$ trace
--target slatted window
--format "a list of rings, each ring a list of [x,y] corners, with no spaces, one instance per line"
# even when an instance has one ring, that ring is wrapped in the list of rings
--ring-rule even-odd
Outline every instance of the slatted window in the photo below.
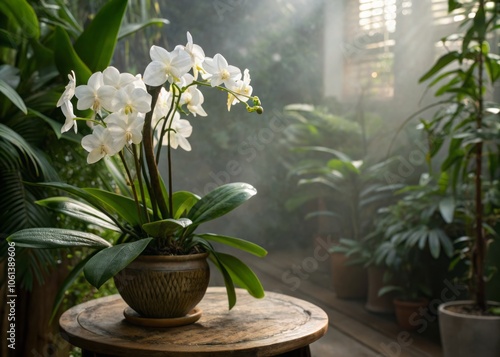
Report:
[[[394,50],[397,40],[397,31],[396,26],[398,20],[404,21],[405,16],[411,14],[413,9],[412,2],[416,5],[418,0],[356,0],[358,1],[346,1],[344,31],[346,44],[344,54],[344,85],[343,92],[345,98],[356,98],[361,94],[380,99],[391,99],[394,94]],[[434,26],[441,27],[463,20],[465,14],[460,14],[453,16],[448,16],[448,0],[432,0],[432,13]]]

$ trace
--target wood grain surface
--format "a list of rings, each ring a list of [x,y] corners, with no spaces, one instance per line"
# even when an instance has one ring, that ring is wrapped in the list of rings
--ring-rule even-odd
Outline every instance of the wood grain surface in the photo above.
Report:
[[[61,332],[64,338],[74,345],[99,354],[129,357],[154,356],[275,356],[304,347],[317,340],[326,333],[329,319],[323,310],[306,301],[276,293],[267,293],[265,299],[254,299],[245,290],[237,289],[238,302],[232,310],[228,310],[227,300],[225,288],[211,287],[199,305],[203,312],[202,317],[194,324],[172,328],[151,328],[132,325],[124,319],[123,312],[126,305],[119,295],[115,295],[94,300],[74,307],[65,312],[60,319]]]

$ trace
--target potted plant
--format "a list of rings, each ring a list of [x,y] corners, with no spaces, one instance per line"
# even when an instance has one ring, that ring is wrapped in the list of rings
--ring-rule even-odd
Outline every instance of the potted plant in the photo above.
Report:
[[[467,356],[471,355],[500,356],[500,317],[494,313],[497,304],[487,300],[486,283],[487,268],[486,259],[488,245],[495,235],[489,224],[495,218],[496,200],[498,189],[490,189],[498,186],[498,115],[500,108],[496,102],[492,101],[489,92],[500,79],[500,66],[498,55],[490,51],[489,41],[496,33],[498,26],[498,3],[481,0],[467,1],[449,1],[449,13],[462,12],[466,15],[460,28],[465,32],[442,39],[447,51],[422,77],[421,81],[432,80],[429,87],[440,84],[435,95],[445,98],[437,105],[441,106],[431,121],[422,120],[422,126],[429,136],[431,157],[439,157],[444,143],[448,144],[441,167],[441,171],[450,173],[450,186],[457,195],[465,192],[463,211],[467,226],[465,254],[458,255],[470,269],[468,279],[472,300],[442,304],[439,309],[440,332],[445,356]],[[459,190],[460,186],[470,190]]]
[[[72,67],[67,87],[57,104],[67,118],[61,132],[73,129],[77,133],[77,121],[84,120],[91,126],[92,133],[83,137],[80,144],[88,152],[87,161],[90,164],[113,157],[118,157],[126,180],[110,166],[110,173],[116,178],[117,186],[114,192],[93,188],[80,188],[57,182],[39,184],[40,186],[62,190],[78,198],[54,197],[42,200],[40,204],[90,224],[117,232],[115,246],[93,233],[56,228],[39,228],[22,230],[11,235],[7,240],[19,246],[35,248],[84,247],[95,249],[74,270],[62,290],[66,289],[82,270],[87,280],[97,288],[113,276],[120,293],[126,302],[143,317],[168,318],[185,316],[201,299],[208,285],[207,256],[223,274],[230,308],[236,304],[235,284],[247,289],[250,294],[258,298],[263,297],[263,288],[255,274],[238,258],[218,251],[213,243],[222,243],[262,257],[267,252],[256,244],[233,237],[197,232],[197,226],[225,215],[255,195],[256,191],[251,185],[244,183],[232,183],[221,186],[202,197],[186,191],[173,191],[173,160],[172,149],[181,148],[190,152],[191,146],[187,139],[191,135],[192,127],[181,115],[207,116],[202,106],[204,99],[200,87],[211,87],[226,93],[228,110],[235,104],[243,103],[249,112],[263,113],[259,99],[252,95],[249,72],[230,65],[221,54],[217,54],[212,58],[206,57],[201,47],[195,44],[189,32],[186,46],[179,45],[171,52],[154,45],[150,51],[151,61],[142,75],[120,72],[112,66],[92,74],[75,53],[70,53]],[[162,146],[166,146],[168,176],[165,183],[158,172]],[[90,112],[90,117],[78,117],[74,114],[72,98],[76,95],[77,110]],[[193,300],[187,303],[187,296],[179,296],[183,291],[192,296]]]
[[[387,185],[383,183],[381,172],[391,164],[391,159],[372,164],[362,160],[353,160],[345,154],[339,151],[324,147],[304,147],[303,150],[329,156],[327,160],[319,161],[308,160],[298,165],[293,172],[301,177],[298,183],[300,187],[311,186],[322,186],[322,190],[316,191],[319,197],[326,202],[325,209],[311,212],[306,215],[306,219],[314,217],[328,217],[338,236],[337,241],[331,248],[332,281],[336,295],[340,298],[365,298],[367,291],[367,276],[366,269],[362,266],[364,252],[359,243],[371,228],[369,216],[375,213],[378,205],[391,197],[394,189],[400,185]]]
[[[385,267],[385,282],[378,292],[378,296],[389,296],[387,303],[394,302],[396,315],[399,325],[409,330],[414,328],[408,319],[411,314],[426,304],[426,299],[432,295],[431,284],[431,275],[439,275],[436,271],[431,271],[432,261],[442,258],[449,259],[453,253],[453,238],[459,236],[461,232],[459,223],[454,215],[455,201],[447,191],[446,185],[447,175],[443,174],[438,181],[442,184],[437,185],[428,174],[423,174],[418,185],[409,185],[397,192],[399,199],[395,204],[379,209],[379,216],[377,220],[375,234],[381,234],[382,238],[374,252],[372,260],[374,265]]]

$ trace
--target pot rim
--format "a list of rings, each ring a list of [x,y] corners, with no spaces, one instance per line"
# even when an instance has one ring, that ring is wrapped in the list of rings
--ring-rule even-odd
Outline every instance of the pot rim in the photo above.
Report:
[[[194,260],[202,259],[206,259],[210,253],[204,252],[200,253],[181,255],[140,255],[133,261],[145,262],[149,261],[150,262],[174,261],[178,261],[178,262]]]
[[[450,306],[463,305],[469,305],[474,303],[473,300],[457,300],[453,301],[447,302],[440,304],[438,308],[439,314],[443,314],[459,318],[477,320],[487,320],[491,321],[496,320],[500,320],[500,316],[485,316],[471,315],[458,313],[445,309]],[[487,304],[490,305],[500,306],[500,302],[494,301],[487,301]]]

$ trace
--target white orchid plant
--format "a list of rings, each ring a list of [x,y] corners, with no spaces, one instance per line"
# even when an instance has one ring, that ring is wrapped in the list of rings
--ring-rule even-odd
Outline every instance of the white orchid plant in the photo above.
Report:
[[[150,50],[151,61],[147,66],[143,76],[119,72],[114,66],[92,74],[86,84],[77,86],[74,71],[69,76],[69,82],[57,104],[61,109],[66,119],[61,131],[77,130],[77,120],[85,120],[93,132],[83,137],[80,144],[88,152],[87,163],[92,164],[109,157],[118,157],[127,185],[119,185],[120,190],[115,192],[94,188],[80,188],[62,183],[42,183],[41,185],[66,191],[80,199],[65,197],[50,197],[37,203],[81,220],[119,233],[115,246],[93,233],[55,228],[40,228],[21,230],[7,238],[21,246],[36,248],[84,247],[96,249],[75,268],[73,275],[83,270],[86,278],[94,286],[99,287],[141,254],[154,255],[172,255],[208,252],[210,258],[223,275],[228,294],[230,309],[234,306],[236,299],[234,288],[235,283],[249,291],[254,297],[262,297],[264,293],[261,283],[249,267],[236,257],[216,251],[212,242],[225,244],[261,257],[268,254],[263,248],[246,240],[214,234],[194,232],[200,224],[220,217],[231,211],[257,193],[251,185],[244,183],[232,183],[221,186],[202,197],[186,191],[172,192],[172,149],[181,148],[190,152],[191,146],[188,140],[192,132],[192,127],[187,119],[180,118],[187,115],[208,116],[203,107],[204,97],[199,88],[204,87],[216,88],[227,93],[227,108],[239,103],[244,104],[249,112],[263,113],[260,100],[252,94],[249,71],[229,65],[220,53],[211,58],[206,57],[202,48],[195,44],[189,32],[186,46],[179,45],[171,52],[154,45]],[[161,178],[158,167],[162,146],[166,146],[168,173],[167,185]],[[79,111],[91,110],[90,119],[75,116],[72,100],[77,97],[76,106]]]

